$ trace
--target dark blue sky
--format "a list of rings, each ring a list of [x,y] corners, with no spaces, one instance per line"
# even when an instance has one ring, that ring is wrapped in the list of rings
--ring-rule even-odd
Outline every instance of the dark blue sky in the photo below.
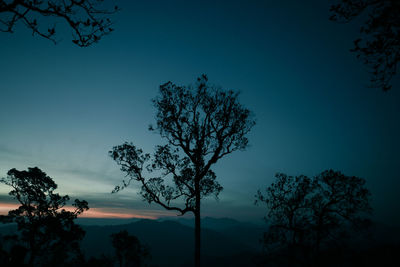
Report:
[[[367,179],[367,185],[373,194],[373,204],[378,218],[400,224],[400,180],[398,169],[400,165],[400,92],[399,79],[395,80],[393,90],[386,93],[369,87],[367,70],[349,50],[358,33],[356,24],[337,24],[329,21],[329,4],[323,1],[166,1],[118,1],[122,11],[115,15],[115,32],[89,48],[78,48],[70,42],[70,32],[61,30],[59,37],[64,40],[57,45],[38,37],[34,37],[20,25],[14,34],[0,33],[0,172],[3,177],[10,168],[25,169],[31,166],[39,166],[58,182],[60,192],[88,200],[90,206],[108,212],[126,212],[134,214],[165,215],[164,211],[141,201],[134,188],[111,196],[110,191],[124,177],[107,153],[115,145],[129,140],[150,153],[160,141],[159,137],[147,131],[148,125],[153,122],[154,114],[151,99],[156,96],[159,85],[170,80],[178,84],[189,84],[203,73],[208,74],[210,82],[228,89],[241,90],[241,102],[254,112],[257,122],[250,135],[250,147],[244,152],[237,152],[220,161],[215,170],[224,189],[217,203],[213,198],[204,202],[203,215],[232,217],[244,220],[260,221],[265,212],[265,208],[253,206],[255,191],[272,183],[274,173],[315,175],[324,170],[330,168]],[[9,202],[7,186],[0,186],[0,202]]]

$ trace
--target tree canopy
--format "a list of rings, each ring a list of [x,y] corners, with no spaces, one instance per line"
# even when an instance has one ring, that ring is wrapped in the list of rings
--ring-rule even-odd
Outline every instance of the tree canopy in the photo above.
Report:
[[[210,85],[206,75],[202,75],[194,85],[180,86],[170,82],[161,85],[159,96],[154,99],[153,103],[157,111],[156,116],[156,126],[149,126],[150,130],[158,133],[167,143],[157,146],[153,155],[146,154],[130,142],[115,147],[109,153],[129,178],[119,186],[115,186],[114,193],[126,187],[133,181],[139,182],[141,186],[140,195],[149,203],[155,203],[168,210],[175,211],[182,215],[189,212],[195,214],[195,238],[196,266],[199,266],[200,256],[200,199],[209,196],[217,197],[223,187],[216,181],[216,175],[211,168],[221,158],[235,151],[245,149],[248,143],[247,135],[255,123],[250,111],[238,102],[238,94],[231,90],[226,90]]]
[[[365,187],[365,179],[353,176],[347,176],[338,171],[328,170],[312,178],[302,175],[293,177],[282,173],[277,173],[275,182],[266,188],[264,195],[260,190],[256,196],[256,203],[265,203],[268,209],[265,219],[270,226],[264,236],[264,243],[268,252],[275,254],[286,250],[293,265],[295,260],[300,261],[317,260],[321,249],[331,247],[333,243],[342,242],[341,238],[353,231],[363,229],[368,223],[368,215],[372,210],[370,204],[370,192]]]
[[[124,266],[129,267],[127,266],[136,267],[145,266],[144,263],[145,259],[149,257],[149,252],[147,248],[142,245],[137,237],[129,234],[126,230],[124,230],[117,233],[111,234],[112,244],[115,250],[116,259],[119,266]]]
[[[103,6],[103,0],[69,0],[61,1],[39,0],[0,0],[0,31],[4,32],[13,33],[18,23],[24,24],[27,28],[31,30],[33,35],[38,35],[56,43],[58,40],[56,37],[56,22],[52,22],[49,18],[53,18],[57,21],[63,21],[71,28],[73,37],[72,42],[81,47],[85,47],[99,41],[103,36],[113,32],[112,23],[109,16],[119,10],[117,6],[111,9]]]
[[[84,232],[81,227],[75,224],[74,221],[78,215],[88,209],[88,202],[76,199],[73,204],[74,210],[70,211],[65,210],[64,207],[69,199],[68,195],[62,196],[54,192],[58,188],[54,180],[37,167],[22,171],[14,169],[9,170],[5,178],[0,179],[0,182],[13,187],[9,194],[20,203],[19,209],[12,210],[5,216],[1,216],[2,223],[16,222],[20,235],[9,236],[9,239],[14,241],[17,245],[12,248],[11,253],[24,251],[21,261],[26,263],[31,266],[35,265],[46,266],[66,264],[80,257],[79,241],[83,238]]]
[[[330,9],[332,13],[330,19],[334,21],[343,22],[348,22],[358,17],[367,20],[363,24],[360,29],[361,36],[354,41],[354,47],[351,51],[355,53],[371,70],[371,81],[373,87],[381,88],[385,92],[392,88],[391,80],[396,75],[399,62],[400,62],[400,1],[396,0],[339,0],[338,4],[333,4]]]

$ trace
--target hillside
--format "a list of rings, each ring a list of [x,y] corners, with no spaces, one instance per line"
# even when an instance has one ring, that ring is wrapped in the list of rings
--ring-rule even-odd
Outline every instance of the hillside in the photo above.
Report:
[[[193,249],[193,228],[176,221],[139,220],[125,225],[97,226],[91,226],[87,225],[83,226],[86,232],[86,235],[82,243],[82,248],[87,256],[99,256],[103,253],[110,256],[113,252],[109,236],[113,233],[126,230],[131,234],[136,236],[151,249],[152,263],[161,266],[190,266],[194,252]],[[247,228],[243,226],[239,228],[240,223],[237,223],[236,233],[231,235],[235,229],[227,227],[225,232],[221,227],[220,232],[211,229],[203,228],[202,235],[202,251],[204,262],[209,266],[219,266],[226,264],[230,266],[247,266],[252,260],[252,256],[257,252],[256,247],[259,244],[253,244],[243,241],[250,232],[253,237],[260,228]]]

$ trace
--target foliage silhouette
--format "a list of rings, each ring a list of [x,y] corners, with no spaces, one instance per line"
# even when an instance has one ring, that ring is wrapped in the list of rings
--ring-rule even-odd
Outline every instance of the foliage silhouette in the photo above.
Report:
[[[113,32],[112,21],[107,17],[118,11],[118,7],[114,7],[114,9],[110,10],[101,7],[103,0],[69,0],[65,1],[21,0],[0,0],[0,12],[1,16],[0,23],[0,31],[5,32],[13,33],[18,22],[22,22],[25,26],[31,30],[33,35],[37,34],[56,43],[56,26],[42,26],[40,20],[46,17],[53,17],[58,20],[65,21],[68,26],[72,29],[73,38],[72,42],[81,47],[86,47],[100,40],[103,36]]]
[[[124,230],[117,233],[111,234],[112,243],[115,250],[116,259],[117,259],[118,266],[123,267],[137,267],[144,266],[144,259],[150,256],[147,248],[142,246],[140,242],[137,237],[128,234],[127,230]]]
[[[16,248],[19,254],[24,246],[26,251],[23,262],[30,266],[61,266],[80,261],[82,257],[79,245],[79,241],[84,237],[84,232],[81,227],[75,224],[74,221],[78,215],[88,209],[88,203],[85,201],[80,201],[76,199],[73,205],[75,209],[72,211],[68,211],[63,208],[69,199],[68,195],[62,196],[54,192],[58,188],[53,180],[37,167],[30,168],[26,171],[19,171],[15,169],[9,170],[6,178],[0,179],[0,182],[12,187],[12,190],[8,193],[22,205],[17,209],[9,211],[7,216],[1,216],[1,222],[6,223],[13,222],[17,224],[19,235],[9,236],[5,237],[16,242],[20,249],[16,246],[12,246],[11,255]]]
[[[400,1],[396,0],[340,0],[338,4],[333,4],[330,9],[332,13],[331,20],[342,22],[348,22],[357,17],[361,17],[363,13],[367,13],[366,16],[367,20],[360,29],[361,37],[354,41],[354,47],[351,51],[356,53],[357,57],[363,60],[364,64],[371,68],[372,72],[371,82],[373,87],[381,88],[384,92],[392,89],[391,81],[393,77],[397,72],[397,68],[400,61]]]
[[[242,106],[238,100],[238,94],[230,90],[225,91],[210,85],[205,74],[197,79],[196,85],[180,86],[168,82],[160,86],[160,95],[152,101],[157,111],[156,116],[157,123],[155,128],[151,125],[148,130],[158,132],[167,144],[157,146],[153,158],[131,143],[115,146],[109,154],[129,177],[121,186],[116,186],[113,192],[117,192],[126,187],[134,180],[141,184],[141,196],[149,203],[154,202],[168,210],[177,211],[182,215],[191,212],[195,217],[195,266],[200,266],[200,204],[202,198],[212,195],[216,197],[223,188],[216,180],[216,174],[210,169],[221,158],[237,150],[244,150],[249,142],[246,136],[255,123],[249,110]],[[184,203],[175,202],[179,200]]]
[[[265,203],[268,209],[266,219],[269,224],[269,229],[264,235],[264,244],[268,252],[282,258],[280,253],[288,254],[288,264],[301,264],[308,265],[310,262],[319,265],[321,249],[330,249],[333,245],[340,244],[350,231],[365,229],[369,222],[365,215],[372,211],[370,204],[370,193],[365,187],[365,180],[361,178],[346,176],[339,172],[331,170],[327,170],[312,178],[302,175],[295,177],[280,173],[276,175],[276,181],[266,189],[265,195],[259,190],[256,196],[256,203]]]
[[[151,256],[147,247],[142,245],[137,237],[129,234],[125,229],[110,235],[112,246],[114,249],[115,253],[114,255],[106,254],[102,253],[100,257],[92,257],[86,262],[84,266],[89,267],[93,266],[112,267],[116,266],[123,267],[133,267],[148,266],[145,261]]]

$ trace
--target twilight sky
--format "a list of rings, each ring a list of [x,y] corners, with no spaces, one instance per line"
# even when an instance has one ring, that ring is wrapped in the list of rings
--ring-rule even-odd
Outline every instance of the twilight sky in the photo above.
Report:
[[[200,1],[119,1],[121,12],[115,15],[115,32],[89,48],[78,48],[71,43],[69,30],[58,32],[63,41],[56,45],[45,39],[34,37],[21,25],[14,34],[0,33],[0,176],[4,176],[10,168],[25,169],[38,166],[56,181],[60,193],[87,200],[91,209],[91,216],[103,217],[118,216],[154,217],[175,215],[142,201],[135,186],[116,194],[109,194],[124,176],[107,152],[114,146],[129,140],[149,153],[162,140],[147,130],[149,124],[154,122],[155,111],[150,100],[157,95],[159,85],[168,81],[183,85],[191,83],[202,73],[207,74],[211,83],[241,92],[241,102],[255,113],[257,124],[249,135],[250,145],[246,151],[232,154],[220,161],[214,169],[224,190],[218,202],[211,198],[203,202],[203,216],[230,217],[246,221],[261,221],[266,209],[253,205],[256,190],[271,184],[277,171],[293,175],[303,174],[312,176],[330,168],[364,178],[373,195],[373,204],[377,219],[400,225],[400,180],[398,168],[400,164],[400,84],[398,76],[392,90],[386,93],[369,87],[367,70],[349,50],[358,33],[357,24],[337,24],[329,21],[329,1]],[[13,207],[6,185],[0,185],[0,214]]]

